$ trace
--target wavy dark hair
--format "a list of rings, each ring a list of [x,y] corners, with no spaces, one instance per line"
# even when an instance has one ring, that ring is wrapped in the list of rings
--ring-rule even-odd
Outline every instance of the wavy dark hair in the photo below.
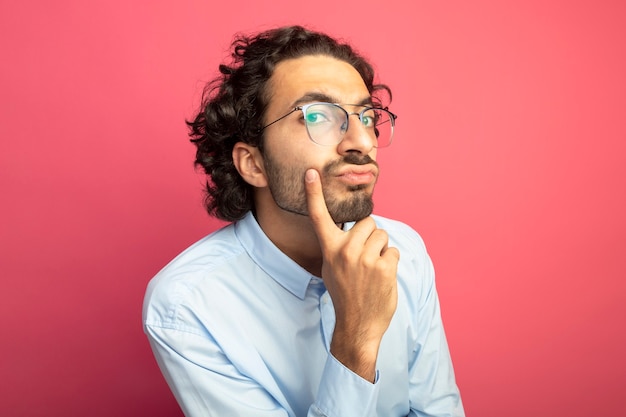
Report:
[[[263,153],[262,122],[271,92],[267,91],[267,84],[277,64],[282,61],[309,55],[325,55],[347,62],[358,71],[375,103],[381,104],[374,93],[383,90],[391,100],[391,91],[385,84],[374,84],[374,71],[371,65],[349,45],[338,41],[325,34],[309,30],[299,26],[291,26],[269,30],[253,36],[238,35],[232,43],[232,62],[218,66],[221,74],[207,84],[204,91],[200,110],[193,120],[187,120],[190,139],[197,147],[195,164],[202,167],[207,176],[205,206],[209,214],[226,221],[235,221],[243,217],[248,210],[254,210],[253,191],[252,186],[245,182],[236,169],[232,159],[232,151],[236,142],[243,142],[257,147]]]

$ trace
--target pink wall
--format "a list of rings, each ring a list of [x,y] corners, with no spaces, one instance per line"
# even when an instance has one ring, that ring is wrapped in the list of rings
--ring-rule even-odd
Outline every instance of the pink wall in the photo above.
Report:
[[[404,220],[422,233],[434,259],[449,341],[468,415],[484,417],[626,415],[622,392],[626,384],[626,283],[626,8],[623,1],[408,1],[320,0],[313,2],[275,0],[269,8],[235,0],[216,7],[207,1],[6,1],[0,2],[0,191],[0,251],[2,339],[0,346],[0,416],[171,416],[180,414],[158,370],[141,329],[140,312],[144,288],[153,274],[184,247],[218,226],[202,212],[199,179],[192,167],[193,152],[183,122],[194,110],[203,83],[214,73],[234,31],[262,29],[285,23],[308,24],[354,41],[376,64],[381,76],[396,91],[392,109],[399,114],[397,143],[380,153],[383,174],[376,197],[377,213]]]

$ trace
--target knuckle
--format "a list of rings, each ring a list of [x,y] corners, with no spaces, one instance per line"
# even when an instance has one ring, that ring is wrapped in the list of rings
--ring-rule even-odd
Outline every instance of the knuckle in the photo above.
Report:
[[[362,220],[363,224],[369,228],[373,230],[374,229],[376,229],[376,225],[374,219],[371,217],[369,216],[363,219]]]
[[[370,234],[376,229],[376,225],[374,221],[371,217],[367,217],[358,221],[355,225],[352,230],[358,230],[364,233]]]
[[[388,236],[387,232],[381,229],[377,229],[372,232],[372,238],[382,243],[387,243],[388,241]]]
[[[376,271],[379,275],[386,276],[395,276],[395,268],[387,262],[386,262],[384,258],[380,258],[380,260],[376,263],[374,267]]]
[[[362,262],[363,266],[368,270],[370,270],[374,271],[374,274],[378,272],[380,268],[379,263],[379,258],[377,257],[363,257]]]
[[[337,259],[344,264],[347,264],[352,257],[353,259],[353,254],[354,252],[351,247],[350,245],[345,245],[341,247],[337,250],[336,256],[337,254]]]
[[[322,218],[321,213],[320,215],[319,211],[312,209],[314,210],[309,209],[308,211],[309,217],[312,222],[316,224],[321,222]]]

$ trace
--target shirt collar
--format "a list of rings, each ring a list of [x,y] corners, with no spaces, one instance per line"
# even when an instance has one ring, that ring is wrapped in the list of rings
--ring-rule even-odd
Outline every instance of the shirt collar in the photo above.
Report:
[[[304,299],[307,288],[313,276],[303,268],[277,248],[265,234],[250,211],[243,218],[235,223],[235,233],[238,239],[250,257],[258,266],[278,283],[286,289],[301,299]]]

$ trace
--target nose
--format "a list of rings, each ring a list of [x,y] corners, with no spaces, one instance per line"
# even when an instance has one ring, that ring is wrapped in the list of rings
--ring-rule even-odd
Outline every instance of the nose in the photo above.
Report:
[[[359,118],[359,113],[353,113],[348,113],[348,128],[338,146],[338,152],[341,154],[352,152],[356,152],[365,155],[369,154],[375,149],[376,139],[372,128],[369,130],[364,127]]]

